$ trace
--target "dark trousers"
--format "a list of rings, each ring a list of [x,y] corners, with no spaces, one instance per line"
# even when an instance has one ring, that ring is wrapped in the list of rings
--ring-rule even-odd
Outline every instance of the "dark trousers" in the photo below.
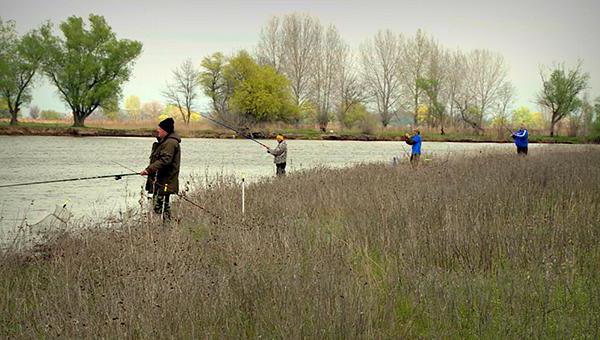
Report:
[[[170,194],[161,195],[156,193],[153,197],[154,207],[154,211],[155,213],[163,215],[164,219],[170,219],[171,217],[170,206]]]
[[[286,167],[286,163],[279,163],[281,164],[276,164],[276,175],[279,176],[284,176],[286,173],[285,169]]]
[[[419,163],[420,155],[421,154],[411,154],[410,161],[412,164],[417,165]]]
[[[528,147],[517,147],[517,154],[522,155],[527,155],[528,151]]]

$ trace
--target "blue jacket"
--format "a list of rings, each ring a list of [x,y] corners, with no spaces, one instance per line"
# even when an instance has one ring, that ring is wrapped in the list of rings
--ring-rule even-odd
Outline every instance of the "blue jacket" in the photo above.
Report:
[[[514,137],[515,145],[518,147],[528,147],[528,130],[526,129],[521,129],[511,135]]]
[[[410,145],[412,145],[412,154],[421,154],[421,147],[422,139],[420,134],[417,134],[413,136],[406,142]]]

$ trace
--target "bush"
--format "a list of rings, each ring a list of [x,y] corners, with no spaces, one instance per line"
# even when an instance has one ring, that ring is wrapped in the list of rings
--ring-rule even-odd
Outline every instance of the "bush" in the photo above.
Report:
[[[40,114],[40,118],[44,120],[59,120],[63,118],[64,116],[64,114],[53,110],[42,110]]]
[[[361,117],[359,121],[358,122],[358,126],[361,132],[365,134],[373,134],[375,131],[378,124],[378,120],[376,116],[370,114],[364,115],[366,116]]]

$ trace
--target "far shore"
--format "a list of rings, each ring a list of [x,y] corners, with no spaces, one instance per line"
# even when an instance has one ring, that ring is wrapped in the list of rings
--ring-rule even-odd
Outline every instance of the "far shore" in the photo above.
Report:
[[[3,121],[0,125],[0,135],[19,136],[61,136],[84,137],[154,137],[154,129],[146,127],[136,128],[119,128],[89,127],[77,128],[66,125],[37,123],[33,124],[26,122],[12,127]],[[283,133],[289,140],[324,140],[357,141],[405,141],[404,137],[400,130],[386,131],[367,134],[354,131],[324,133],[315,128],[311,129],[288,127],[290,128],[267,129],[257,128],[251,135],[256,139],[273,139],[277,133]],[[477,135],[473,134],[450,133],[443,135],[436,133],[429,133],[425,131],[422,135],[424,141],[433,142],[499,143],[513,143],[509,136],[496,136],[488,134]],[[587,138],[579,136],[556,136],[552,137],[530,133],[530,143],[569,144],[600,144],[600,138]],[[177,132],[185,138],[240,139],[244,138],[228,130],[208,128],[201,129],[181,129]]]

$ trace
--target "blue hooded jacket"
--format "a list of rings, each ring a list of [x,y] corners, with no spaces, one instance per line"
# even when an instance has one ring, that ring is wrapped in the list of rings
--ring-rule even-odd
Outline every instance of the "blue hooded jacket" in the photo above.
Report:
[[[421,147],[422,139],[420,134],[416,134],[410,138],[410,140],[408,144],[412,145],[412,148],[411,153],[414,154],[421,154]]]
[[[528,147],[528,130],[526,129],[519,129],[517,132],[513,133],[514,140],[517,147],[521,147],[525,148]]]

